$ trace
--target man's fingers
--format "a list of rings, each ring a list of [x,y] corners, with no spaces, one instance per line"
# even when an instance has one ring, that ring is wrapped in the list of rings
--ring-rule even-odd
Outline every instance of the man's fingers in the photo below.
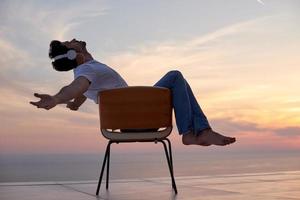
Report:
[[[43,98],[44,97],[49,95],[43,94],[34,93],[34,96],[39,98]]]
[[[38,106],[38,102],[32,102],[32,101],[29,103],[35,106]]]
[[[31,102],[29,103],[35,106],[37,106],[37,108],[44,108],[48,106],[47,104],[43,103],[40,101],[36,102]]]
[[[74,103],[71,101],[70,101],[66,103],[66,107],[71,109],[72,108],[74,107]]]
[[[36,93],[34,93],[35,98],[36,97],[40,97],[40,94]]]
[[[66,106],[68,108],[71,110],[75,111],[78,110],[78,107],[74,106],[73,102],[68,102]]]
[[[76,111],[78,110],[78,107],[75,107],[71,108],[71,110]]]

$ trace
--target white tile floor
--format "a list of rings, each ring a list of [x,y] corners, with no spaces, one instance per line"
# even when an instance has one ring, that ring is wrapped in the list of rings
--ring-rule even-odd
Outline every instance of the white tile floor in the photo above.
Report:
[[[103,183],[98,198],[95,194],[97,184],[96,181],[68,182],[49,182],[15,183],[0,183],[0,200],[7,200],[73,200],[106,199],[123,200],[127,199],[132,200],[176,199],[177,200],[181,199],[194,200],[202,199],[209,200],[261,200],[300,200],[300,171],[288,171],[288,172],[241,174],[217,176],[200,176],[176,177],[176,181],[179,195],[175,195],[172,190],[169,178],[135,179],[111,180],[109,189],[107,192]]]

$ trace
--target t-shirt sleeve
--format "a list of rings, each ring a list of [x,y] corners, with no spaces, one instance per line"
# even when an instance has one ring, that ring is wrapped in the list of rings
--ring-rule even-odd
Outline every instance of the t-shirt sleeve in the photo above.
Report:
[[[92,83],[95,79],[96,77],[96,73],[90,66],[86,66],[84,67],[79,70],[75,72],[74,77],[75,79],[81,76],[86,78],[87,79]]]

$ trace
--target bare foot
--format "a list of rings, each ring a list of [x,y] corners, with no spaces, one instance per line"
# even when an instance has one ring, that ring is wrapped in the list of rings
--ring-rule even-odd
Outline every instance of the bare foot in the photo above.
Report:
[[[182,136],[182,140],[183,144],[188,145],[199,145],[204,146],[215,145],[224,146],[235,142],[236,140],[235,138],[231,137],[224,136],[210,129],[207,129],[196,135],[191,132]]]

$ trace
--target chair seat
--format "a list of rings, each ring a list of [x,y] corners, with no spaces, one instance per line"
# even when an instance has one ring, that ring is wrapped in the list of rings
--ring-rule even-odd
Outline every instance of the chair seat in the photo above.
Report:
[[[124,133],[120,132],[109,131],[106,129],[101,129],[102,134],[108,139],[110,140],[117,141],[133,141],[131,142],[137,141],[135,142],[142,141],[151,141],[160,140],[169,136],[172,130],[172,127],[168,127],[165,129],[160,131],[148,132],[128,132]]]

